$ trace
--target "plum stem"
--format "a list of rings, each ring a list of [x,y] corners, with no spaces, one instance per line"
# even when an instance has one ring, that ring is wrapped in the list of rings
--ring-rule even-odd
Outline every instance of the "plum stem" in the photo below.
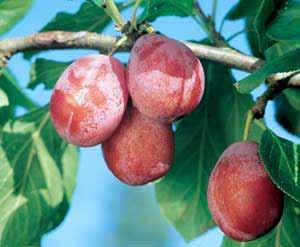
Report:
[[[128,39],[126,35],[125,35],[121,37],[114,45],[108,53],[109,56],[113,55],[116,51],[126,43]]]
[[[251,126],[252,123],[254,119],[254,115],[252,111],[253,110],[249,110],[247,114],[245,125],[244,129],[243,140],[244,141],[248,140],[249,133]]]
[[[115,23],[116,27],[117,30],[120,31],[122,31],[121,30],[125,24],[124,20],[119,11],[117,6],[116,5],[113,0],[104,0],[102,6],[102,7],[107,14],[108,15],[110,16]]]

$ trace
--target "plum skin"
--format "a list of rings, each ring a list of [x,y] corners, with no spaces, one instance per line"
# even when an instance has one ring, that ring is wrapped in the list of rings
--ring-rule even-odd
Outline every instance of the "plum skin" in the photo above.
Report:
[[[117,178],[123,182],[130,185],[141,185],[146,184],[164,176],[170,168],[172,163],[174,150],[174,138],[171,125],[151,119],[141,114],[135,107],[129,106],[125,113],[122,121],[118,128],[111,137],[102,144],[102,148],[105,160],[108,167]]]
[[[140,37],[134,45],[131,51],[128,67],[128,80],[129,90],[134,106],[136,106],[140,112],[149,117],[154,118],[158,118],[163,120],[169,122],[180,116],[184,115],[195,109],[201,100],[203,95],[205,82],[203,69],[199,60],[189,48],[183,44],[173,39],[168,38],[164,36],[155,34],[148,34]]]
[[[208,187],[208,205],[214,219],[217,224],[225,234],[233,239],[240,241],[247,241],[252,240],[271,230],[279,221],[282,215],[283,207],[283,192],[276,187],[265,170],[264,166],[258,154],[258,147],[257,143],[250,141],[244,141],[235,143],[228,147],[220,157],[210,177]]]
[[[65,70],[56,83],[50,102],[50,113],[53,124],[59,135],[68,142],[80,146],[85,147],[97,145],[109,137],[117,127],[121,120],[126,108],[128,96],[128,92],[126,74],[126,69],[118,60],[112,57],[103,55],[96,54],[83,57],[74,62]]]

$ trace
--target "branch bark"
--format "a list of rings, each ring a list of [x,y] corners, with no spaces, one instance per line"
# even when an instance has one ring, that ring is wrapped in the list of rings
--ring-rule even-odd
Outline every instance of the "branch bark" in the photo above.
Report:
[[[109,51],[118,40],[120,38],[111,36],[88,32],[73,32],[54,31],[50,32],[37,33],[27,36],[1,40],[0,43],[0,51],[13,55],[19,52],[28,51],[40,50],[73,48],[94,49],[104,52]],[[196,56],[223,64],[243,71],[252,72],[259,68],[263,64],[263,60],[239,52],[230,48],[224,47],[215,47],[189,42],[182,42],[185,44],[194,52]],[[129,39],[128,41],[124,46],[120,47],[119,51],[128,51],[133,45]]]
[[[265,109],[268,101],[273,99],[280,93],[284,90],[288,88],[300,88],[300,76],[299,71],[296,71],[292,72],[287,72],[275,74],[269,82],[268,86],[266,90],[262,95],[258,97],[254,105],[251,110],[254,116],[254,118],[259,119],[263,117],[265,113]],[[274,80],[277,76],[278,80]]]
[[[37,33],[27,36],[16,38],[5,39],[0,42],[0,62],[19,52],[39,50],[58,49],[74,48],[95,49],[104,52],[109,52],[120,38],[118,37],[111,36],[88,32],[75,32],[53,31],[49,32]],[[258,69],[263,65],[264,61],[258,58],[244,54],[228,47],[216,47],[190,42],[181,41],[185,44],[194,52],[197,57],[206,59],[212,61],[218,62],[233,68],[248,72],[252,72]],[[264,94],[260,96],[252,109],[255,118],[260,118],[263,116],[267,102],[275,97],[279,93],[286,88],[291,87],[295,87],[300,88],[300,76],[299,71],[278,73],[269,77],[268,80],[269,81],[268,88]],[[133,46],[132,42],[129,38],[127,42],[119,50],[121,51],[127,51]]]

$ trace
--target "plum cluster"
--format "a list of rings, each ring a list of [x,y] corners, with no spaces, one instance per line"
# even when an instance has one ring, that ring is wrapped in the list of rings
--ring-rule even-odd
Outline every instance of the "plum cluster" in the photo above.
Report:
[[[141,185],[155,180],[165,175],[170,168],[172,163],[174,150],[174,137],[171,124],[173,120],[194,110],[201,100],[204,89],[204,75],[201,63],[189,48],[177,41],[161,35],[154,34],[141,36],[132,49],[127,69],[114,57],[103,55],[92,55],[80,58],[69,66],[60,77],[55,86],[50,104],[50,111],[53,124],[60,136],[70,143],[84,147],[92,146],[102,143],[102,147],[107,166],[118,179],[130,185]]]
[[[92,146],[102,143],[103,154],[108,167],[117,178],[125,183],[132,185],[142,185],[163,177],[169,170],[173,161],[174,145],[174,137],[172,129],[172,121],[194,110],[200,102],[204,91],[204,75],[201,63],[189,48],[177,41],[161,35],[152,34],[140,37],[134,45],[131,52],[127,69],[116,59],[110,56],[100,55],[92,55],[81,58],[73,63],[66,69],[57,82],[54,89],[50,105],[51,119],[59,135],[70,143],[84,147]],[[258,146],[255,142],[245,141],[233,144],[226,149],[219,159],[210,177],[208,187],[208,204],[214,220],[229,237],[241,241],[251,240],[265,233],[275,226],[281,218],[283,206],[283,193],[275,186],[264,168],[263,164],[258,155]]]

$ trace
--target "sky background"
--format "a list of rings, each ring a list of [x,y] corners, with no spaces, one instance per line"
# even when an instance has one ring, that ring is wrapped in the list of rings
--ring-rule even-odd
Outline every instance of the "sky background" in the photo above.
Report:
[[[186,243],[176,231],[160,214],[158,206],[155,200],[154,188],[153,184],[140,187],[130,187],[118,182],[108,170],[103,162],[100,145],[92,148],[80,149],[80,161],[76,187],[71,206],[66,218],[59,227],[44,236],[42,243],[42,247],[96,247],[100,246],[113,247],[219,247],[222,240],[222,233],[217,229],[212,230],[190,243]],[[20,22],[8,33],[0,38],[20,36],[33,33],[39,30],[59,12],[63,11],[71,13],[76,12],[84,1],[80,0],[35,0],[35,4],[25,18]],[[155,29],[173,38],[181,40],[200,40],[206,37],[196,22],[191,18],[163,17],[153,23]],[[67,51],[59,51],[43,52],[29,61],[23,59],[21,54],[15,55],[9,62],[9,67],[19,80],[21,86],[25,88],[29,80],[29,68],[35,58],[40,57],[62,61],[70,61],[87,54],[96,53],[91,50],[69,50]],[[269,127],[275,131],[277,135],[295,141],[299,143],[299,139],[287,133],[274,120],[274,108],[272,103],[267,106],[266,122]],[[42,105],[49,102],[51,92],[44,90],[41,84],[35,91],[25,90],[37,102]],[[237,0],[219,1],[216,23],[218,27],[224,16]],[[243,29],[243,21],[230,22],[226,21],[223,30],[223,34],[226,38]],[[245,35],[240,35],[231,41],[231,45],[247,53],[250,53],[245,40]],[[210,13],[211,7],[211,1],[199,0],[206,13]],[[128,60],[128,54],[117,54],[116,56],[124,62]],[[103,31],[107,34],[116,34],[111,25]],[[234,71],[234,75],[238,79],[244,77],[246,73]],[[260,94],[264,88],[263,86],[254,91],[254,97]],[[124,16],[130,18],[131,10],[124,12]]]

